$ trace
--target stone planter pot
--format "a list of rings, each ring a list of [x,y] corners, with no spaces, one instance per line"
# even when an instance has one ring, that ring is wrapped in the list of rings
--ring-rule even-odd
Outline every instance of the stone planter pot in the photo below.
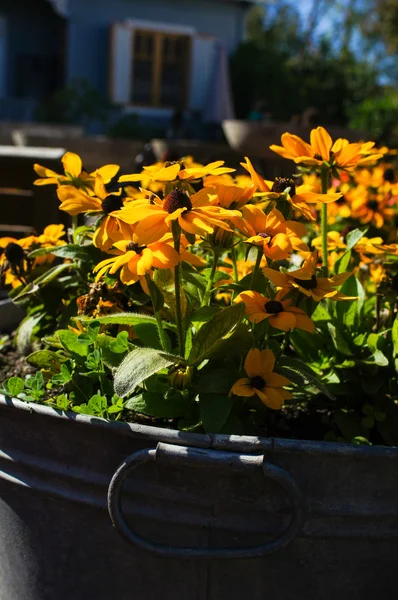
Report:
[[[251,437],[191,434],[128,423],[117,423],[73,413],[63,413],[41,406],[0,398],[0,598],[6,600],[111,600],[174,600],[243,600],[301,600],[373,600],[377,597],[395,600],[398,523],[398,449]]]

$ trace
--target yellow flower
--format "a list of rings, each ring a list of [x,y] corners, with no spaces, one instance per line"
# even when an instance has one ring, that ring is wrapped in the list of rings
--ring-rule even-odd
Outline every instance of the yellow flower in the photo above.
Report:
[[[125,205],[120,193],[107,193],[104,182],[97,170],[94,186],[94,195],[90,195],[70,185],[66,185],[60,186],[57,190],[57,194],[61,202],[60,209],[73,216],[86,212],[99,213],[105,213],[94,235],[93,240],[94,245],[102,250],[107,251],[111,248],[113,242],[130,236],[132,232],[131,228],[118,218],[118,211]]]
[[[350,272],[338,274],[330,278],[316,276],[317,251],[313,251],[305,260],[302,267],[294,271],[283,273],[274,270],[267,267],[263,269],[263,272],[268,278],[281,292],[280,298],[282,298],[291,291],[296,290],[318,302],[324,298],[330,298],[335,301],[340,300],[353,300],[357,298],[346,296],[334,288],[341,286],[351,275]]]
[[[0,238],[0,280],[2,285],[6,286],[10,286],[14,288],[26,283],[24,279],[29,266],[29,263],[26,250],[30,247],[32,243],[36,238],[33,236],[28,236],[30,237],[19,240],[9,237]],[[30,242],[28,247],[26,241]]]
[[[356,244],[353,249],[361,255],[361,259],[365,262],[370,262],[364,255],[369,254],[374,255],[383,254],[384,250],[382,249],[383,241],[382,237],[376,237],[372,238],[362,237]]]
[[[350,192],[349,198],[351,201],[351,214],[352,218],[357,219],[363,224],[372,223],[379,230],[384,224],[384,218],[385,198],[384,194],[378,194],[368,193],[367,189],[362,186],[358,186]]]
[[[346,245],[341,236],[341,233],[337,231],[329,231],[327,235],[328,245],[329,252],[337,250],[345,250],[347,246]],[[312,239],[311,245],[315,247],[321,255],[322,247],[322,237],[320,236]]]
[[[292,299],[280,300],[280,291],[273,300],[263,296],[258,292],[249,290],[240,293],[233,302],[237,303],[241,302],[245,303],[246,315],[251,323],[259,323],[268,318],[271,326],[282,331],[288,331],[297,328],[313,333],[315,326],[311,319],[307,316],[305,312],[299,308],[291,305]]]
[[[334,143],[328,132],[322,127],[318,127],[310,132],[310,145],[297,136],[289,133],[284,133],[281,138],[282,146],[272,145],[269,148],[284,158],[292,160],[297,163],[312,166],[320,166],[324,163],[339,169],[351,170],[358,166],[367,165],[376,162],[383,154],[375,154],[373,150],[374,142],[360,143],[349,143],[347,139],[339,138]]]
[[[100,262],[94,269],[97,281],[107,273],[114,274],[121,268],[120,279],[124,284],[129,285],[134,283],[152,271],[153,268],[166,269],[172,269],[180,260],[180,256],[169,243],[163,242],[158,242],[150,244],[141,244],[134,234],[132,239],[121,240],[114,243],[114,247],[118,250],[118,255]]]
[[[34,164],[34,169],[39,176],[34,182],[35,185],[46,185],[50,184],[69,185],[73,185],[77,187],[91,188],[94,181],[95,173],[89,174],[83,170],[82,161],[80,157],[76,154],[71,152],[66,152],[61,159],[64,169],[64,175],[60,175],[53,171],[45,167],[38,164]],[[117,165],[110,164],[104,166],[96,171],[103,179],[105,183],[109,183],[117,173],[120,167]]]
[[[135,230],[137,236],[147,244],[161,239],[171,228],[173,220],[177,220],[183,232],[202,236],[213,233],[215,226],[230,231],[230,227],[225,221],[242,215],[239,211],[227,210],[210,204],[210,195],[205,187],[198,192],[190,196],[182,190],[176,189],[171,192],[160,205],[155,199],[153,205],[147,202],[136,201],[125,207],[117,216],[128,224],[138,224]]]
[[[309,220],[316,220],[307,203],[318,203],[316,202],[327,203],[334,202],[340,198],[341,193],[332,193],[322,194],[313,190],[309,185],[303,185],[296,188],[294,180],[289,178],[276,178],[275,182],[266,182],[255,170],[249,159],[245,157],[246,162],[240,164],[250,173],[253,183],[260,192],[263,199],[270,201],[276,201],[282,198],[290,202],[292,206],[303,214]]]
[[[272,260],[280,260],[288,258],[294,250],[299,250],[303,252],[309,252],[308,246],[300,238],[307,234],[307,229],[303,224],[292,221],[286,221],[279,210],[274,209],[267,215],[258,207],[254,205],[248,205],[243,207],[242,211],[247,223],[247,230],[250,237],[246,240],[246,243],[263,246],[264,255]]]
[[[247,355],[245,360],[244,367],[247,377],[239,379],[235,382],[230,391],[230,395],[249,397],[256,395],[259,397],[262,403],[271,408],[277,410],[283,406],[285,400],[293,398],[291,393],[283,389],[283,387],[292,384],[287,378],[274,372],[275,357],[271,350],[260,350],[256,348],[250,350]]]
[[[192,180],[201,178],[210,175],[218,176],[236,171],[233,169],[223,167],[225,161],[219,161],[211,163],[205,166],[192,163],[193,166],[186,167],[183,162],[177,161],[168,163],[157,163],[154,165],[143,167],[142,173],[138,174],[133,174],[121,176],[118,181],[121,182],[131,182],[147,180],[150,182],[171,182],[178,179],[183,180]]]
[[[246,187],[242,187],[235,185],[226,185],[222,184],[212,187],[206,187],[210,194],[215,196],[211,203],[226,209],[235,209],[240,210],[253,196],[256,189],[254,185],[251,183]]]

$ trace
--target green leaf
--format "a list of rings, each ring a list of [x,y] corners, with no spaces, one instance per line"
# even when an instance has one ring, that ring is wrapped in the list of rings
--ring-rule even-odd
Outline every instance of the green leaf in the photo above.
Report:
[[[328,323],[328,329],[334,345],[337,351],[347,356],[354,356],[348,344],[344,338],[340,330],[335,327],[332,323]]]
[[[381,367],[388,366],[389,364],[388,358],[385,356],[381,350],[377,349],[372,356],[373,359],[376,365],[381,366]]]
[[[39,290],[47,285],[52,281],[60,274],[64,271],[68,269],[74,268],[77,266],[73,263],[66,263],[54,266],[50,269],[23,288],[21,292],[16,296],[14,298],[15,303],[28,295],[35,293]]]
[[[326,322],[331,321],[332,318],[330,314],[320,301],[311,317],[312,320],[317,324],[321,325],[321,324]]]
[[[143,323],[135,325],[134,329],[136,334],[146,347],[158,349],[162,350],[162,346],[159,338],[158,327],[156,323]]]
[[[349,251],[345,251],[343,255],[338,259],[336,261],[334,265],[334,272],[337,274],[343,273],[347,271],[351,258],[352,253],[351,250],[347,250]]]
[[[347,247],[343,255],[335,262],[334,269],[334,273],[339,273],[346,272],[351,258],[351,251],[361,238],[366,234],[368,230],[368,226],[363,226],[365,227],[358,228],[348,233],[346,239]]]
[[[397,315],[393,324],[392,331],[392,338],[394,350],[394,355],[397,356],[398,354],[398,317]]]
[[[128,334],[125,330],[118,334],[117,338],[113,338],[105,334],[99,334],[99,335],[96,341],[97,345],[102,351],[102,358],[106,366],[110,368],[118,367],[129,349],[128,338]]]
[[[163,308],[164,304],[164,297],[161,291],[154,281],[148,276],[146,281],[149,289],[152,302],[153,306],[155,312],[159,312]]]
[[[91,319],[88,319],[84,317],[73,317],[77,320],[79,320],[84,323],[92,321],[96,321],[102,325],[118,325],[133,326],[143,323],[152,323],[156,325],[156,320],[154,317],[137,313],[117,313]],[[162,322],[164,328],[175,330],[177,326],[164,320]]]
[[[199,396],[199,403],[202,423],[206,433],[219,433],[228,419],[234,403],[227,395],[210,394],[202,393]]]
[[[235,381],[238,379],[239,375],[238,371],[232,366],[227,368],[208,371],[201,376],[196,386],[199,394],[228,395]]]
[[[157,393],[145,391],[143,393],[128,400],[125,405],[126,409],[132,410],[138,413],[144,414],[158,418],[176,418],[184,416],[189,408],[187,401],[180,393],[175,390],[175,393],[167,395],[167,398]]]
[[[348,278],[341,288],[342,293],[348,296],[357,296],[358,300],[348,301],[341,301],[337,302],[336,313],[339,320],[344,322],[345,325],[350,329],[355,325],[359,325],[361,319],[363,306],[365,298],[365,293],[362,285],[358,279],[353,275]]]
[[[277,371],[284,375],[293,382],[299,385],[311,385],[332,400],[336,398],[331,394],[327,388],[319,379],[313,370],[307,365],[298,359],[287,357],[282,357],[278,363],[277,367]]]
[[[25,387],[31,389],[33,393],[34,392],[39,392],[43,390],[44,388],[44,377],[42,372],[38,371],[35,375],[27,377],[25,381]]]
[[[45,316],[44,313],[39,313],[25,318],[22,322],[18,328],[16,338],[16,345],[18,350],[21,354],[25,354],[30,346],[33,333],[35,328],[43,317]]]
[[[36,366],[40,369],[58,370],[61,368],[61,364],[67,359],[65,357],[60,355],[59,353],[48,350],[40,350],[33,353],[26,357],[26,361],[30,364]]]
[[[351,250],[366,233],[368,232],[369,226],[363,226],[361,227],[356,229],[348,233],[346,239],[347,246],[347,250]]]
[[[43,256],[50,254],[67,259],[89,261],[95,262],[101,259],[101,251],[91,244],[84,245],[70,244],[65,245],[45,248],[40,248],[31,252],[29,256],[32,258]]]
[[[192,349],[189,356],[188,363],[191,365],[198,365],[206,358],[221,348],[224,343],[232,334],[236,330],[237,326],[243,318],[245,313],[245,307],[243,303],[237,303],[216,314],[211,320],[202,326],[194,338]]]
[[[114,388],[119,397],[124,397],[132,393],[138,385],[157,372],[168,367],[173,364],[182,361],[182,358],[174,355],[168,354],[152,348],[138,348],[127,355],[115,373]]]
[[[184,358],[187,360],[191,351],[193,342],[193,332],[192,327],[188,327],[187,332],[186,330],[185,345],[185,354]]]
[[[211,320],[215,314],[216,314],[221,310],[217,307],[213,306],[203,306],[192,313],[191,320],[194,323],[199,323],[199,324],[207,322]]]
[[[75,333],[69,330],[58,330],[57,333],[59,339],[62,345],[73,357],[78,358],[87,357],[88,353],[88,349],[91,342],[86,340],[79,340],[79,336]]]
[[[22,378],[14,376],[8,379],[4,382],[4,386],[11,396],[16,397],[23,391],[25,386],[24,381]]]

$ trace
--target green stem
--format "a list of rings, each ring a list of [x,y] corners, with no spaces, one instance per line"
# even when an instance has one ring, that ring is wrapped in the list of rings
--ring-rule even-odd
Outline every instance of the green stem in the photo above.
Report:
[[[163,328],[162,317],[161,319],[160,311],[156,311],[156,300],[153,293],[153,287],[151,286],[151,282],[149,274],[146,274],[145,276],[150,294],[152,304],[154,309],[154,313],[156,320],[159,338],[161,343],[162,348],[165,352],[169,351],[168,337]]]
[[[211,293],[215,274],[217,267],[219,259],[219,253],[215,251],[214,250],[213,257],[213,262],[209,278],[207,284],[204,296],[202,303],[202,306],[206,306],[210,304]]]
[[[323,203],[321,213],[321,226],[322,248],[322,258],[324,275],[327,277],[328,275],[328,236],[327,238],[328,231],[328,214],[327,203]],[[322,193],[325,194],[327,193],[329,185],[329,167],[322,167],[321,173],[322,189]]]
[[[72,237],[73,243],[76,243],[76,239],[75,232],[78,227],[78,215],[73,215],[72,218]]]
[[[257,251],[258,252],[256,261],[252,276],[250,283],[250,290],[253,290],[256,280],[258,272],[260,268],[260,264],[263,256],[263,248],[262,246],[258,246]]]
[[[236,251],[234,245],[231,249],[231,258],[233,266],[233,269],[234,283],[237,284],[239,280],[239,277],[237,265]]]
[[[176,319],[178,343],[180,356],[184,357],[185,353],[185,343],[184,336],[182,319],[181,296],[181,267],[179,262],[174,269],[175,290],[176,306]],[[178,223],[175,219],[172,223],[172,231],[174,243],[174,247],[178,254],[180,253],[180,243],[181,229]]]

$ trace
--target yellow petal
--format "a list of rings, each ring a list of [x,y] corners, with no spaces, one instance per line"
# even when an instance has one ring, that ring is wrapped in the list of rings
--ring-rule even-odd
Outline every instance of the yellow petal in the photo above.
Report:
[[[61,160],[63,164],[65,173],[70,175],[72,178],[77,179],[82,171],[82,162],[80,157],[76,154],[71,152],[66,152]]]

